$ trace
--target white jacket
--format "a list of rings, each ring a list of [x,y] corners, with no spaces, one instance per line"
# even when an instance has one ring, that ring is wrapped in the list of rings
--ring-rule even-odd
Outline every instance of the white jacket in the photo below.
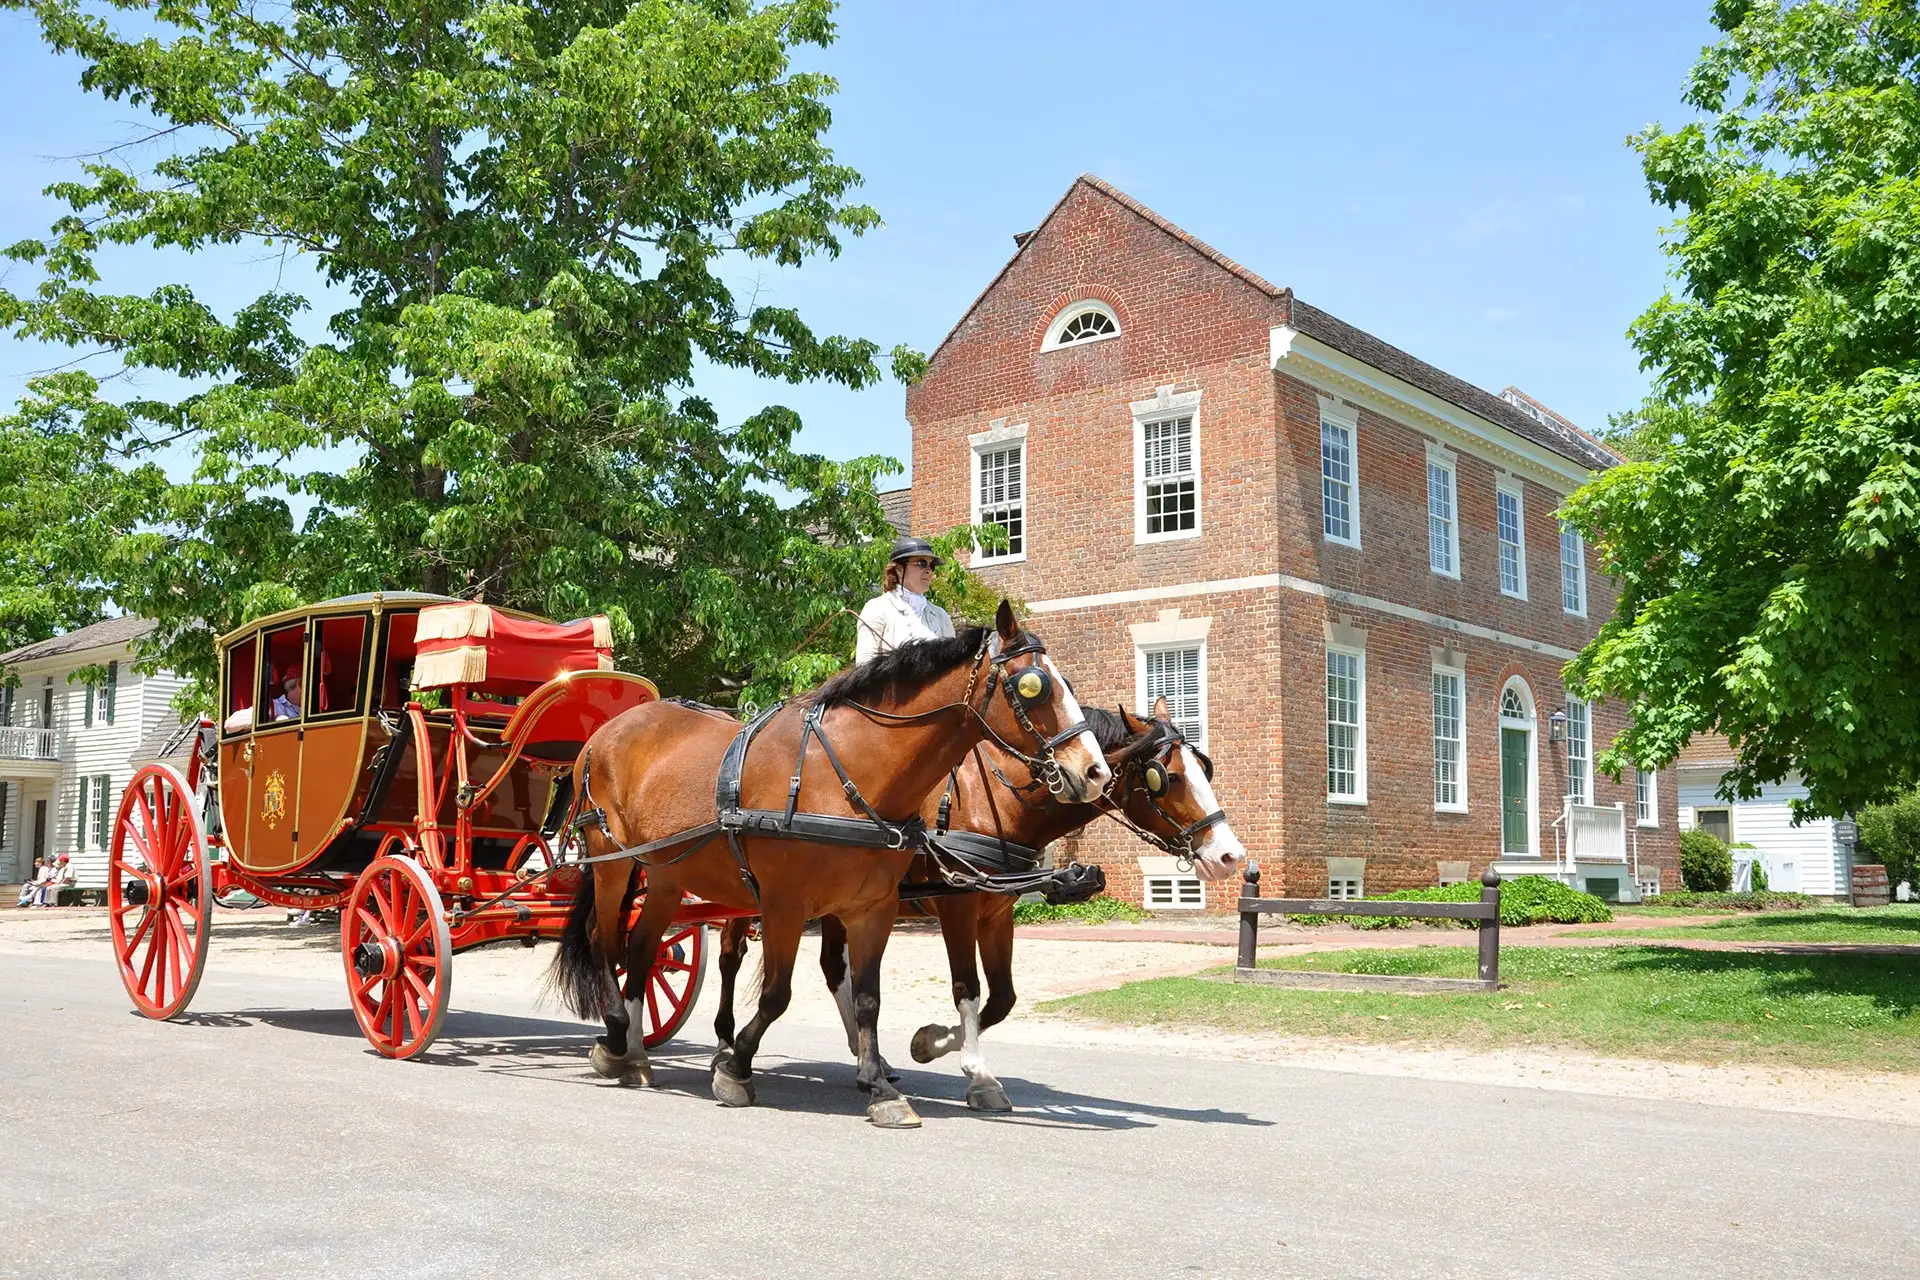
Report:
[[[928,600],[923,616],[908,602],[901,588],[896,589],[867,601],[859,616],[856,662],[863,663],[906,642],[939,637],[952,637],[955,633],[950,616],[941,608]]]

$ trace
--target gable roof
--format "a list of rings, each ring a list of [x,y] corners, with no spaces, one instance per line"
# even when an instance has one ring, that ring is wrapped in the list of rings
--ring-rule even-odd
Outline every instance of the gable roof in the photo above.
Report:
[[[894,490],[881,492],[878,496],[883,513],[897,536],[907,536],[911,535],[912,493],[911,485]]]
[[[0,655],[0,665],[10,665],[65,655],[91,649],[129,644],[151,633],[157,625],[153,620],[130,616],[123,616],[103,620],[67,633],[21,647]]]
[[[1250,287],[1279,302],[1288,323],[1302,333],[1550,451],[1598,471],[1622,460],[1596,438],[1549,410],[1551,421],[1541,420],[1510,403],[1296,298],[1292,289],[1274,285],[1250,269],[1182,229],[1112,185],[1091,174],[1082,173],[1033,231],[1016,238],[1016,252],[978,295],[934,350],[936,358],[1030,246],[1038,239],[1073,194],[1084,187],[1126,209]]]
[[[1701,732],[1693,735],[1675,758],[1673,766],[1683,769],[1712,768],[1723,772],[1733,767],[1736,762],[1736,754],[1725,736],[1717,733]]]

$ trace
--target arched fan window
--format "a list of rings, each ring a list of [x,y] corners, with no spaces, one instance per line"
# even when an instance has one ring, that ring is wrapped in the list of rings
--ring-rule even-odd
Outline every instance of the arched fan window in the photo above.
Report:
[[[1510,687],[1503,694],[1500,710],[1501,715],[1506,718],[1523,720],[1528,718],[1528,712],[1518,691]]]
[[[1110,307],[1098,301],[1087,300],[1073,304],[1063,309],[1049,327],[1042,349],[1051,350],[1120,336],[1120,327],[1116,316]]]

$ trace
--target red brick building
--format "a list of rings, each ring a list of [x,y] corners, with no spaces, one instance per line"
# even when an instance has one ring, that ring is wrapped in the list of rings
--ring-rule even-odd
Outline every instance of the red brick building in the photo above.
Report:
[[[943,341],[906,405],[913,430],[912,526],[925,532],[976,520],[1006,527],[1008,551],[972,557],[978,573],[1022,600],[1085,701],[1143,707],[1163,691],[1218,764],[1216,784],[1236,831],[1264,868],[1266,892],[1335,897],[1474,877],[1496,860],[1505,874],[1544,870],[1603,894],[1633,898],[1639,884],[1678,886],[1675,792],[1667,775],[1611,781],[1592,770],[1593,752],[1621,727],[1624,708],[1569,700],[1559,672],[1611,609],[1612,592],[1575,534],[1563,534],[1554,515],[1566,494],[1617,458],[1593,438],[1517,391],[1495,397],[1335,319],[1204,245],[1097,178],[1080,178]],[[1116,893],[1156,906],[1199,905],[1201,887],[1100,823],[1066,852],[1105,864]],[[1228,907],[1237,884],[1206,886],[1207,907]]]

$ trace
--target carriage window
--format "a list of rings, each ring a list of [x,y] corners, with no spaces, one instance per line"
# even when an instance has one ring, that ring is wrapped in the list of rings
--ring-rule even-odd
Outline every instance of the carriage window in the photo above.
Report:
[[[324,619],[315,626],[317,659],[312,688],[308,691],[307,713],[315,716],[349,714],[357,711],[368,619],[363,616]]]
[[[403,707],[409,701],[412,673],[416,652],[415,634],[418,615],[413,612],[387,615],[387,637],[382,664],[379,706],[391,708]]]
[[[226,704],[223,708],[223,731],[229,733],[246,731],[252,724],[252,711],[255,704],[257,637],[248,637],[244,642],[234,645],[227,651]]]
[[[299,719],[304,677],[305,629],[304,625],[295,625],[271,632],[263,637],[263,657],[258,705],[266,707],[266,712],[258,718],[262,722]]]

